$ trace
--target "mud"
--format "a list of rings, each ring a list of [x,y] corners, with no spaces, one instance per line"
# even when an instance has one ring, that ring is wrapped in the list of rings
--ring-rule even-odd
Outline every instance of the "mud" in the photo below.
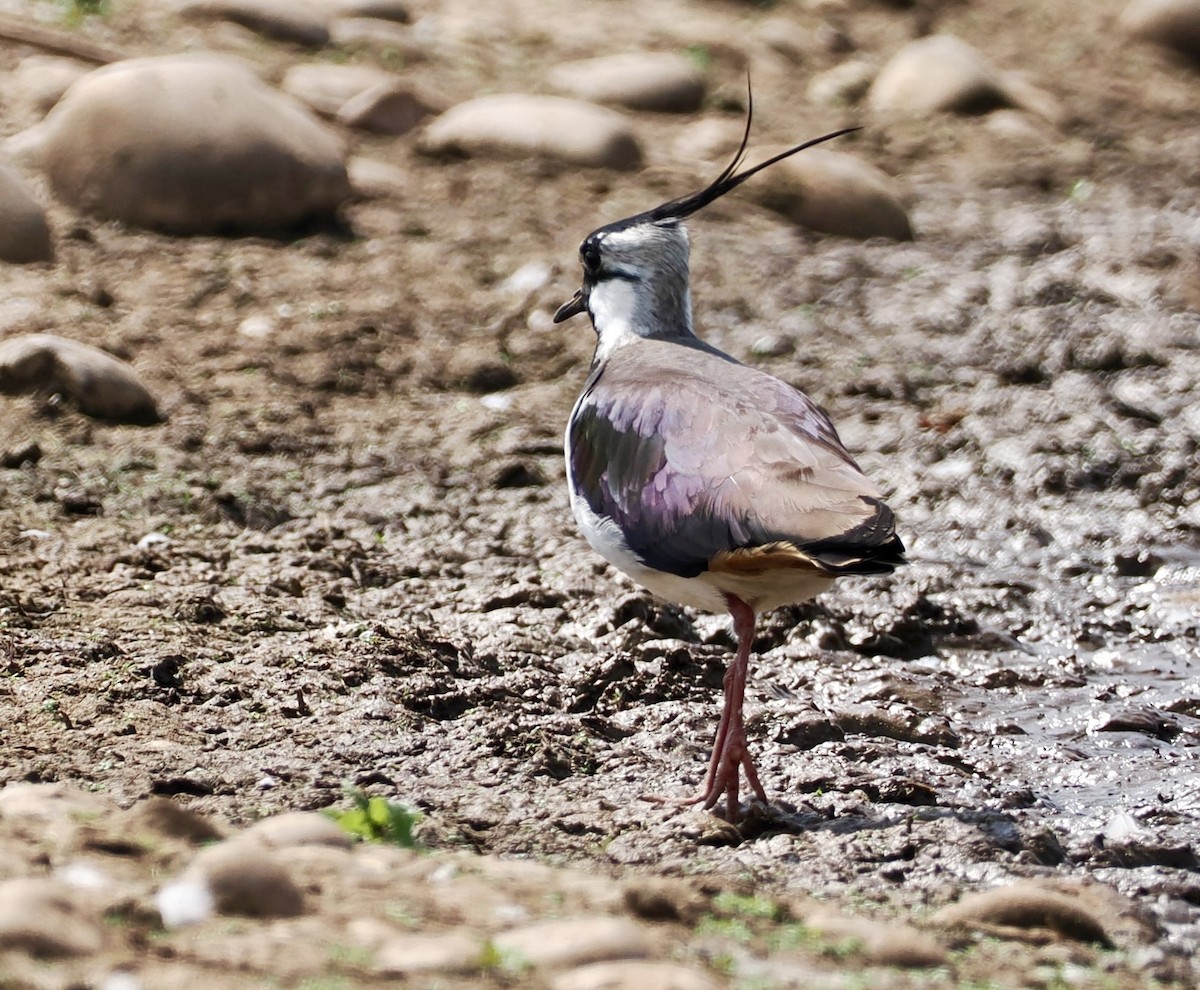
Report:
[[[593,333],[581,320],[556,328],[548,317],[576,287],[575,244],[593,226],[689,189],[712,169],[671,156],[687,121],[642,115],[653,166],[641,175],[575,174],[536,162],[428,161],[402,140],[356,137],[362,151],[410,171],[406,195],[354,203],[343,228],[292,239],[173,239],[54,212],[58,263],[2,271],[1,332],[53,332],[96,343],[133,362],[169,418],[157,428],[118,427],[91,420],[48,395],[0,399],[0,700],[5,726],[0,782],[63,780],[124,803],[159,794],[240,825],[281,810],[326,808],[351,784],[420,808],[425,842],[608,872],[718,877],[782,896],[802,892],[884,915],[923,915],[970,890],[1025,876],[1096,880],[1131,898],[1151,934],[1128,972],[1188,983],[1200,945],[1200,508],[1200,386],[1197,72],[1111,33],[1118,4],[1045,3],[1013,15],[990,3],[941,8],[935,24],[1035,73],[1070,110],[1061,132],[1045,144],[1015,142],[984,119],[871,122],[853,150],[908,183],[916,241],[861,243],[806,234],[735,195],[692,222],[694,295],[701,335],[802,388],[826,405],[866,472],[886,484],[913,562],[892,578],[847,581],[813,603],[763,621],[748,696],[748,729],[772,806],[754,809],[738,831],[714,817],[643,802],[644,794],[687,795],[700,785],[731,640],[726,621],[651,601],[593,555],[573,529],[565,494],[559,436],[590,359]],[[490,35],[479,64],[436,52],[417,72],[458,98],[482,83],[514,85],[556,59],[535,19],[571,15],[522,6],[504,45]],[[796,106],[796,77],[772,64],[755,77],[756,132],[765,146],[836,126],[854,114]],[[885,52],[887,30],[914,30],[915,12],[865,3],[845,15],[858,44]],[[171,47],[166,27],[135,8],[102,29],[132,45]],[[737,94],[746,59],[714,45],[713,70],[722,94]],[[705,8],[701,23],[739,31],[760,14],[727,4]],[[505,281],[532,261],[550,274],[531,290]],[[816,50],[801,75],[836,58]],[[706,111],[737,129],[737,109]],[[564,54],[586,24],[565,26]],[[7,69],[22,51],[0,47]]]

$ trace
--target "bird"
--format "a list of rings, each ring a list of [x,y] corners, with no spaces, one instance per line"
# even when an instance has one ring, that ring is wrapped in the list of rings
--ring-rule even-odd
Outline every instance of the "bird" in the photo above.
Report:
[[[847,128],[798,144],[743,171],[754,113],[750,102],[740,147],[724,170],[705,188],[595,229],[579,245],[583,284],[552,316],[556,324],[587,312],[596,336],[594,356],[582,390],[569,416],[564,443],[571,510],[586,540],[604,559],[662,600],[730,616],[737,650],[725,673],[723,707],[700,794],[674,803],[714,810],[724,796],[726,820],[736,825],[740,819],[739,789],[743,772],[755,799],[769,804],[747,741],[743,709],[757,619],[763,612],[813,599],[841,576],[887,574],[905,562],[905,548],[883,495],[843,445],[827,412],[799,389],[706,343],[694,332],[686,219],[775,163],[858,128]]]

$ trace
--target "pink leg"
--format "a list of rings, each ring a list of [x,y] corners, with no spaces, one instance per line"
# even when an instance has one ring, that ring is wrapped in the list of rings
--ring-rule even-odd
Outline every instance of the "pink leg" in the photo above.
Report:
[[[645,795],[644,800],[667,804],[700,805],[705,809],[712,809],[724,793],[728,820],[735,824],[740,818],[739,797],[740,772],[744,770],[748,781],[756,797],[766,805],[768,801],[747,745],[743,717],[744,696],[756,620],[755,611],[738,597],[725,595],[738,643],[737,652],[726,673],[724,680],[724,703],[702,792],[697,797],[679,802],[656,795]]]
[[[703,791],[692,803],[700,803],[705,810],[714,807],[721,795],[725,794],[727,816],[732,823],[739,819],[739,776],[742,769],[755,795],[763,804],[768,801],[746,742],[743,717],[744,697],[756,619],[754,611],[738,597],[726,595],[738,644],[736,655],[724,677],[724,705],[714,742]]]

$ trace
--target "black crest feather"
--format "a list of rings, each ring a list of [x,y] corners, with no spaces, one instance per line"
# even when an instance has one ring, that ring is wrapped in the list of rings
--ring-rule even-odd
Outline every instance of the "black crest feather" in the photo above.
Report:
[[[744,161],[749,141],[753,116],[753,101],[748,80],[748,96],[747,113],[743,137],[733,158],[725,168],[709,185],[694,193],[672,200],[639,214],[618,222],[621,227],[627,227],[646,222],[667,222],[681,220],[690,216],[740,185],[754,175],[770,166],[799,152],[862,129],[858,126],[843,128],[803,142],[739,173],[738,169]]]

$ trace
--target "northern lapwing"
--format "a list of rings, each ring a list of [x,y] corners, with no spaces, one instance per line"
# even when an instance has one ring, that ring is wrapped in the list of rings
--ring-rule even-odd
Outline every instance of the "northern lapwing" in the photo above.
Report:
[[[687,802],[711,810],[724,794],[728,820],[738,821],[740,771],[759,800],[768,802],[747,744],[743,719],[744,696],[757,616],[764,611],[813,598],[840,576],[888,573],[904,561],[904,546],[895,531],[893,513],[844,447],[827,413],[798,389],[705,343],[694,333],[689,284],[689,239],[682,221],[772,164],[848,131],[843,130],[803,143],[741,172],[750,132],[750,114],[735,158],[712,183],[697,192],[595,229],[581,243],[582,287],[553,316],[556,324],[587,311],[598,338],[593,363],[566,430],[565,446],[571,507],[587,541],[607,560],[660,598],[705,610],[730,613],[738,646],[724,679],[724,705],[701,794]]]

